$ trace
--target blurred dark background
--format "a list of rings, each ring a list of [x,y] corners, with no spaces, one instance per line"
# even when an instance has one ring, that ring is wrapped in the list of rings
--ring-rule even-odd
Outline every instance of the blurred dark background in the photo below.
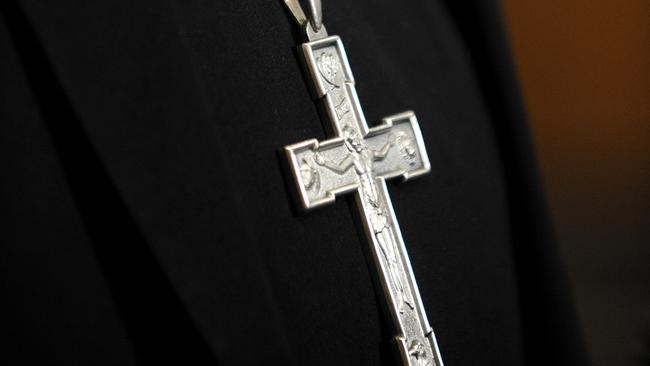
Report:
[[[650,365],[650,73],[650,0],[594,1],[590,0],[536,1],[503,0],[503,6],[519,77],[527,106],[539,160],[564,262],[569,274],[586,342],[595,365]]]

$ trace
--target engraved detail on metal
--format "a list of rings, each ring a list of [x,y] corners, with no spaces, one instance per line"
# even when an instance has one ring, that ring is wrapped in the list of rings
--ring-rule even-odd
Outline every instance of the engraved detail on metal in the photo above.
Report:
[[[412,357],[416,365],[421,366],[432,366],[434,361],[427,352],[426,347],[422,343],[417,340],[414,340],[409,347],[408,351],[409,356]]]
[[[309,190],[313,189],[318,192],[320,189],[320,176],[318,171],[311,165],[307,159],[303,158],[301,164],[300,168],[300,172],[304,186]]]
[[[341,120],[345,114],[349,112],[351,108],[349,103],[347,97],[343,96],[341,100],[335,107],[335,112],[338,120]]]
[[[335,56],[330,53],[322,53],[317,59],[318,68],[321,74],[328,83],[330,84],[331,88],[335,88],[340,87],[340,80],[337,80],[338,73],[339,69],[339,64],[335,58]]]
[[[335,136],[322,142],[312,139],[286,146],[285,150],[298,191],[301,204],[306,209],[311,209],[334,202],[336,197],[345,193],[354,192],[380,285],[384,293],[396,334],[394,338],[403,364],[411,366],[443,366],[435,337],[429,325],[400,230],[387,189],[386,180],[399,177],[406,180],[429,173],[430,166],[420,130],[414,112],[408,111],[384,118],[381,123],[373,127],[367,125],[355,89],[355,84],[342,43],[336,35],[319,40],[303,43],[302,49],[308,71],[313,82],[315,96],[324,103],[325,110]]]

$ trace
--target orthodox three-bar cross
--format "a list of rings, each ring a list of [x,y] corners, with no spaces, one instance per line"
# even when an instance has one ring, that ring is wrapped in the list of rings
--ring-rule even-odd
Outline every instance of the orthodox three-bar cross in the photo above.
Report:
[[[385,183],[386,179],[401,178],[405,181],[429,173],[430,166],[420,130],[414,112],[408,111],[384,118],[379,125],[368,127],[355,90],[355,82],[341,41],[338,36],[329,36],[316,13],[309,24],[304,16],[302,21],[296,17],[304,27],[309,42],[303,43],[301,49],[307,72],[313,83],[314,95],[323,103],[334,137],[323,141],[312,139],[286,146],[285,150],[303,209],[312,209],[334,202],[336,196],[354,192],[378,280],[385,296],[395,333],[394,339],[402,364],[413,366],[443,366],[434,334],[428,322],[401,233]],[[294,1],[286,1],[296,16]]]

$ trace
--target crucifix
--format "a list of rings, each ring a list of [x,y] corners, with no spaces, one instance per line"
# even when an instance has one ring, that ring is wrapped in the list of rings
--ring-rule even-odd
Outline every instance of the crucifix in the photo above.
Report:
[[[312,139],[286,146],[285,151],[302,207],[307,210],[333,203],[336,197],[348,193],[354,194],[380,287],[383,292],[395,334],[393,339],[403,366],[443,366],[434,334],[428,322],[406,249],[387,189],[386,180],[396,178],[406,181],[430,172],[430,166],[417,119],[411,110],[384,118],[379,125],[368,127],[355,90],[355,83],[342,42],[338,36],[329,36],[323,26],[319,0],[310,0],[311,18],[307,20],[297,0],[284,0],[288,7],[305,32],[308,41],[300,46],[306,70],[313,84],[314,97],[322,102],[334,137],[323,141]]]

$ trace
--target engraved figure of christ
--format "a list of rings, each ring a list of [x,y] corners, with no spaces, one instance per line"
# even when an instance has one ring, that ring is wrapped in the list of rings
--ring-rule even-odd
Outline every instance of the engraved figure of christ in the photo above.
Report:
[[[400,264],[397,244],[395,240],[394,233],[389,222],[388,212],[379,195],[375,180],[373,176],[373,166],[376,161],[381,161],[385,159],[390,149],[397,142],[395,133],[390,133],[387,142],[378,150],[372,150],[367,146],[353,127],[346,125],[342,129],[345,145],[349,152],[343,159],[337,162],[324,157],[318,151],[314,155],[314,160],[318,165],[323,166],[338,174],[343,174],[353,168],[359,179],[359,195],[371,226],[370,228],[378,243],[393,283],[395,287],[401,313],[407,307],[414,310],[414,303],[404,286],[402,275],[404,271]]]

